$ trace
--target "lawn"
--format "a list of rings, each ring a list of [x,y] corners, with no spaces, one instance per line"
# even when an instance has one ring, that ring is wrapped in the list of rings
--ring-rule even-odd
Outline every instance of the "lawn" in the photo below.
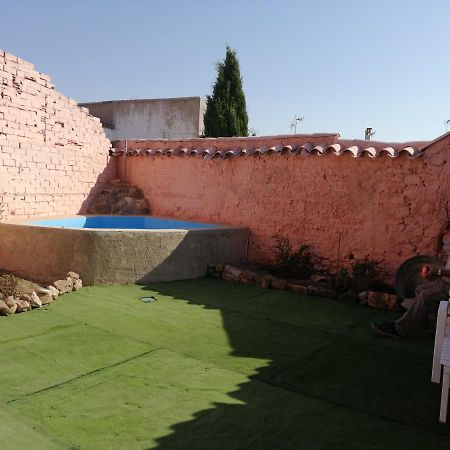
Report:
[[[149,286],[93,286],[65,295],[47,308],[0,319],[0,393],[1,449],[211,449],[231,450],[236,449],[446,449],[450,448],[450,425],[438,424],[440,386],[430,383],[433,340],[429,336],[399,341],[375,336],[368,327],[370,322],[392,317],[391,313],[377,311],[364,306],[340,304],[334,301],[205,278],[198,280],[153,284]],[[144,304],[138,297],[152,294],[158,301]]]

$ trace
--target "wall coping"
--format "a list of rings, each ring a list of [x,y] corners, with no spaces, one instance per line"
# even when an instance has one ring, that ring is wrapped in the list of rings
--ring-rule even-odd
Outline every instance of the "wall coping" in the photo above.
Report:
[[[216,158],[224,159],[231,156],[244,156],[274,154],[317,155],[332,154],[337,156],[348,153],[355,157],[367,155],[371,157],[386,155],[393,158],[404,155],[410,158],[422,157],[424,148],[430,147],[431,141],[415,141],[402,143],[341,139],[339,133],[318,133],[314,134],[287,135],[248,137],[191,138],[177,139],[159,139],[125,140],[114,141],[111,156],[121,156],[126,152],[127,156],[200,156],[207,159]]]

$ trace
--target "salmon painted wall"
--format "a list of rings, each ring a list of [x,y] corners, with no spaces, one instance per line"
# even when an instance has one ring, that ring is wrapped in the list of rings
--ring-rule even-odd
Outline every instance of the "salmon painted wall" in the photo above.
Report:
[[[100,183],[116,176],[115,160],[109,160],[108,152],[111,146],[110,142],[105,136],[99,119],[90,115],[87,109],[78,106],[75,100],[66,97],[56,91],[48,76],[37,71],[32,64],[20,58],[0,50],[0,220],[38,216],[73,214],[84,212],[95,187]]]
[[[422,156],[410,160],[406,156],[353,157],[348,154],[337,156],[332,154],[303,156],[285,154],[277,155],[231,157],[224,159],[205,159],[198,156],[128,156],[125,169],[125,156],[119,156],[119,177],[142,189],[150,203],[153,214],[178,218],[244,226],[251,230],[249,259],[253,261],[269,261],[272,257],[273,234],[280,233],[286,235],[294,245],[309,243],[315,252],[324,259],[325,267],[336,268],[339,251],[341,262],[349,264],[356,259],[371,258],[379,261],[390,276],[402,261],[413,255],[436,252],[442,230],[445,226],[448,189],[450,138],[445,137],[426,149]],[[150,144],[145,141],[127,141],[128,150],[143,149]],[[220,139],[214,143],[216,147],[231,148],[240,143]],[[281,142],[278,137],[259,140],[265,145],[274,145]],[[122,141],[115,144],[117,149],[125,147]]]

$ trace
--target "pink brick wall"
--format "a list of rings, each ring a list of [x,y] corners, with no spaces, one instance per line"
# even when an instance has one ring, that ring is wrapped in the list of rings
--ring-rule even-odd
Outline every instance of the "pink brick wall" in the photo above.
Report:
[[[427,149],[424,155],[412,160],[403,155],[392,159],[387,156],[354,158],[350,155],[301,156],[287,155],[245,156],[208,160],[192,156],[129,156],[126,176],[123,156],[118,157],[120,177],[142,189],[150,203],[153,214],[208,222],[239,225],[249,227],[251,232],[249,256],[252,261],[268,261],[271,257],[272,236],[279,232],[288,236],[293,244],[308,243],[324,260],[328,267],[336,267],[339,233],[341,237],[341,257],[344,262],[367,257],[381,261],[390,275],[403,260],[417,254],[434,252],[439,241],[439,235],[446,219],[445,204],[448,200],[448,182],[450,155],[450,137],[446,137]],[[243,145],[239,140],[220,139],[214,142],[196,141],[128,141],[128,149],[163,148],[175,148],[179,145],[224,148],[235,148]],[[280,138],[258,139],[257,145],[274,145],[280,143]],[[118,142],[115,147],[124,148],[124,142]],[[318,142],[323,142],[325,137],[317,137]],[[283,138],[288,143],[292,138]]]
[[[85,211],[87,200],[97,183],[115,176],[116,170],[114,161],[109,161],[108,152],[110,145],[103,132],[99,119],[90,116],[87,109],[78,107],[76,101],[66,97],[57,92],[47,76],[35,70],[32,64],[0,50],[0,205],[3,209],[2,221],[18,217],[72,214]]]

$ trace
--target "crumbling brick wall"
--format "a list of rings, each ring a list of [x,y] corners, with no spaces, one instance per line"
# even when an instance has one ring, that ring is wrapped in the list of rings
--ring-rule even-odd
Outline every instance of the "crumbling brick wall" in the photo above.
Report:
[[[85,211],[91,195],[98,182],[106,181],[114,177],[116,171],[114,161],[109,161],[110,142],[105,136],[99,119],[91,116],[86,108],[78,107],[76,101],[66,97],[56,91],[48,76],[36,71],[32,64],[6,52],[0,50],[0,218],[4,220],[23,217],[74,214]]]

